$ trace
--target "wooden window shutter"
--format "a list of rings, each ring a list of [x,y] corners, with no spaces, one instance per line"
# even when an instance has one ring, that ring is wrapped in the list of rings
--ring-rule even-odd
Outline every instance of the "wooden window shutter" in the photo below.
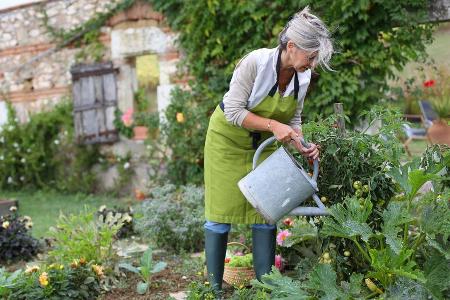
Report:
[[[114,126],[115,111],[117,108],[117,95],[116,72],[111,61],[106,63],[90,64],[89,65],[83,64],[75,65],[71,68],[71,72],[73,84],[72,87],[75,135],[77,142],[81,144],[110,143],[118,140],[118,133]]]

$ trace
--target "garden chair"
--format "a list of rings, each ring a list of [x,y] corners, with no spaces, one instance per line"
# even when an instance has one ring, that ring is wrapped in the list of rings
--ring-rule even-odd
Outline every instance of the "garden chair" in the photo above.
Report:
[[[421,111],[422,117],[422,121],[426,129],[430,128],[433,124],[433,121],[437,120],[439,118],[436,112],[434,111],[430,102],[425,100],[420,100],[419,102],[419,106]]]
[[[414,140],[426,140],[429,144],[433,144],[428,134],[428,129],[433,125],[433,121],[439,118],[437,114],[433,109],[430,102],[425,100],[420,100],[419,105],[421,112],[421,120],[424,127],[418,128],[413,128],[406,124],[403,124],[403,128],[407,138],[403,144],[404,147],[408,155],[411,156],[411,153],[408,146]]]

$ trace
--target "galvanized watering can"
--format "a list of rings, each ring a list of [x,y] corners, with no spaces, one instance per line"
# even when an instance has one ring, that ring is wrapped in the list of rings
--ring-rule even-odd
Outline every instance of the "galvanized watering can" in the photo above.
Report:
[[[283,145],[274,152],[257,167],[258,160],[264,148],[276,141],[276,137],[271,137],[263,142],[256,151],[253,158],[253,170],[238,182],[238,186],[243,194],[250,203],[263,217],[270,224],[274,224],[286,215],[312,216],[323,215],[328,215],[326,208],[316,194],[318,191],[317,182],[319,167],[317,158],[313,164],[313,176],[310,177],[292,155],[288,151]],[[318,207],[298,207],[311,196]],[[302,145],[308,148],[310,146],[301,138]]]

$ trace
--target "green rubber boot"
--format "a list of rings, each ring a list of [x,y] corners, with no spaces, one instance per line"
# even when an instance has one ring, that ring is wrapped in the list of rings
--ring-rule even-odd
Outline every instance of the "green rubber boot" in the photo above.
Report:
[[[224,269],[224,262],[226,254],[228,233],[217,233],[207,229],[205,229],[205,249],[208,277],[210,283],[218,293],[222,290],[222,285]]]
[[[275,262],[276,238],[276,229],[270,229],[252,228],[252,240],[253,244],[252,248],[253,254],[253,264],[257,279],[260,281],[262,275],[270,273],[271,269]]]

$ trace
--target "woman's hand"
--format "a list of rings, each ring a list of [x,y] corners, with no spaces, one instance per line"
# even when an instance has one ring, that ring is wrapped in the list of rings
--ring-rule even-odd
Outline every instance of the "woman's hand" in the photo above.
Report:
[[[278,141],[285,143],[293,143],[297,150],[304,156],[313,160],[319,157],[319,151],[317,145],[313,144],[314,143],[309,143],[310,147],[308,149],[301,144],[300,139],[303,136],[298,132],[288,125],[272,120],[271,124],[271,128],[272,132]]]
[[[288,143],[292,140],[298,139],[299,137],[298,133],[296,133],[292,127],[274,120],[272,120],[270,126],[270,128],[272,132],[277,140],[284,143]]]
[[[301,143],[300,140],[300,138],[297,138],[292,141],[298,151],[304,156],[313,160],[314,160],[317,158],[319,158],[319,149],[317,145],[312,143],[309,143],[309,148],[304,147]]]

